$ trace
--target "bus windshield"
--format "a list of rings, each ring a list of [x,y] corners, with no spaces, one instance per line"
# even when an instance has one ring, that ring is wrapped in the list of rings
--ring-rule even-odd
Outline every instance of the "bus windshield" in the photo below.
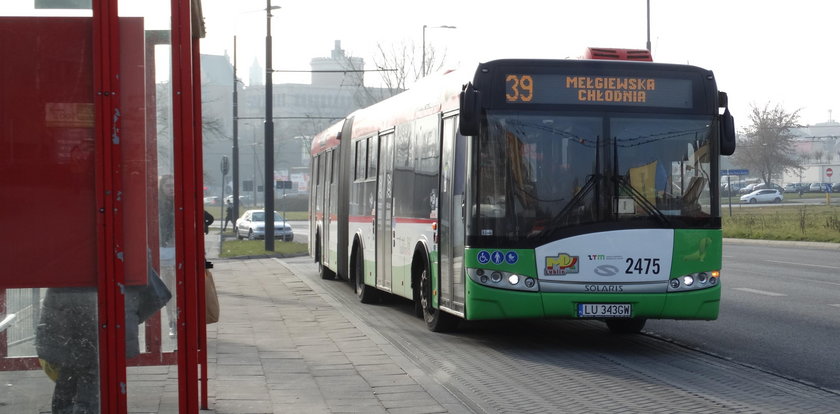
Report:
[[[711,117],[673,117],[614,114],[570,116],[553,114],[488,112],[487,127],[478,139],[477,163],[479,171],[476,189],[476,227],[473,235],[509,238],[542,238],[563,229],[586,224],[612,222],[615,228],[622,228],[622,222],[638,226],[677,227],[696,225],[698,219],[710,217],[710,190],[711,181],[709,147],[714,129]]]

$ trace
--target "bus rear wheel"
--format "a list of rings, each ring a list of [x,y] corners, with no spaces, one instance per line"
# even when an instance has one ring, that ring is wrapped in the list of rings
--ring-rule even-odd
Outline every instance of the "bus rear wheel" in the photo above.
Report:
[[[428,268],[424,268],[420,276],[420,307],[422,308],[423,318],[427,325],[428,329],[434,332],[447,332],[456,328],[459,322],[458,318],[453,315],[447,313],[433,307],[432,297],[433,299],[431,278]]]
[[[638,334],[644,327],[646,322],[646,318],[621,318],[619,319],[608,319],[605,321],[612,334]]]
[[[364,257],[360,250],[357,250],[354,266],[354,271],[355,291],[361,303],[367,304],[376,302],[379,299],[377,290],[373,287],[366,285],[364,281]]]

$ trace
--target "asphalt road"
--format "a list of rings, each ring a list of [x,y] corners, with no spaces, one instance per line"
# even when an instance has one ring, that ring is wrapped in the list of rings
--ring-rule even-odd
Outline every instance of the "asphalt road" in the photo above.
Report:
[[[840,246],[818,248],[805,244],[732,241],[724,243],[724,251],[722,275],[723,295],[719,319],[711,322],[649,321],[645,331],[682,344],[772,372],[835,390],[840,390],[840,358],[837,353],[840,341]]]

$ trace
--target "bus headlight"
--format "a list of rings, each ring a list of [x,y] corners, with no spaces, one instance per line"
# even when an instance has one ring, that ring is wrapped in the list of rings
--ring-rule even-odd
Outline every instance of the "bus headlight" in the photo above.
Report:
[[[720,272],[716,270],[713,271],[693,273],[680,276],[669,281],[668,292],[678,292],[710,288],[717,285],[719,281]]]
[[[538,279],[533,277],[516,273],[499,270],[467,268],[466,273],[471,280],[481,285],[495,288],[511,290],[539,292],[539,287]],[[501,283],[504,279],[508,283]]]

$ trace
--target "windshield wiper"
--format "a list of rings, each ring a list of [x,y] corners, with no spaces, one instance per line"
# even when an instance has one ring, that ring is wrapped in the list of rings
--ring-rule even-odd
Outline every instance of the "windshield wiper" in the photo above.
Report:
[[[631,185],[628,183],[626,178],[622,176],[614,176],[613,180],[620,188],[624,188],[631,195],[633,199],[641,205],[643,209],[648,215],[657,217],[661,222],[669,226],[671,223],[663,213],[641,193]]]

